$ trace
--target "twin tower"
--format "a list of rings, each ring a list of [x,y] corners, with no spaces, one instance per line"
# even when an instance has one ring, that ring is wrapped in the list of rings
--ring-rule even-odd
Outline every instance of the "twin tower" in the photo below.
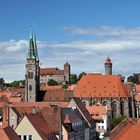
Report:
[[[37,96],[40,90],[40,73],[39,60],[37,48],[36,37],[34,33],[32,32],[31,31],[29,45],[28,55],[26,61],[26,70],[25,79],[26,83],[25,86],[25,102],[33,102],[37,101]]]

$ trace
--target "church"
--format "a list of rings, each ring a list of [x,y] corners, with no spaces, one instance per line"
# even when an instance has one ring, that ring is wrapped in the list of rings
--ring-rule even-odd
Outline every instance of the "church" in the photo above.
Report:
[[[91,106],[96,105],[99,101],[102,105],[106,106],[107,105],[111,107],[112,111],[112,118],[115,118],[121,115],[133,117],[135,116],[135,106],[133,98],[127,91],[125,88],[119,75],[112,75],[112,64],[111,60],[108,56],[104,63],[105,69],[105,74],[89,74],[82,76],[82,77],[79,82],[78,82],[74,91],[74,97],[78,97],[84,102],[86,106]],[[40,92],[40,78],[41,80],[42,81],[47,82],[49,78],[55,80],[59,83],[64,82],[69,82],[70,76],[70,66],[67,62],[64,66],[64,70],[60,70],[56,68],[44,68],[40,69],[39,64],[39,60],[37,48],[36,38],[33,32],[30,35],[29,47],[28,54],[26,62],[26,71],[25,78],[26,76],[25,97],[25,101],[28,102],[33,102],[37,101],[38,96]]]

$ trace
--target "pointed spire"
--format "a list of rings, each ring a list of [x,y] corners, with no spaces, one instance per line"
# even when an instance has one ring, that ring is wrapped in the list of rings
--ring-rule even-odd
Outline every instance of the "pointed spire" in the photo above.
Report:
[[[30,34],[30,36],[29,47],[27,59],[33,59],[37,61],[39,61],[38,53],[37,48],[36,37],[33,31],[32,27],[31,25],[30,31],[31,29]]]
[[[31,30],[30,34],[29,47],[27,59],[35,59],[34,51],[34,47],[33,36],[33,31]]]
[[[34,52],[36,60],[37,61],[39,61],[38,53],[37,49],[36,36],[34,34],[33,38],[34,46]]]

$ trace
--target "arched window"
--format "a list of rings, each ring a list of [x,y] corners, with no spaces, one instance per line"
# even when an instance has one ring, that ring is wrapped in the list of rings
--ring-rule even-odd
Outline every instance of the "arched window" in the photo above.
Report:
[[[29,91],[32,91],[32,85],[29,85]]]
[[[33,79],[33,72],[28,72],[28,77],[29,79]]]

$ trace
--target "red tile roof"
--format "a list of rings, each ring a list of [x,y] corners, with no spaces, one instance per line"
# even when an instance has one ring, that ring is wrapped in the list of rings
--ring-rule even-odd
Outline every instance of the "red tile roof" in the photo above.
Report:
[[[136,88],[136,92],[139,93],[140,93],[140,85],[136,85],[135,88]]]
[[[124,127],[121,131],[119,131],[118,135],[117,135],[110,140],[140,140],[140,123],[139,122],[136,124],[132,124],[130,123]]]
[[[138,94],[134,96],[135,100],[139,102],[140,100],[140,94]]]
[[[103,120],[103,115],[107,115],[106,112],[106,106],[101,106],[103,105],[99,106],[93,105],[95,106],[92,106],[86,107],[89,112],[94,120]]]
[[[48,91],[46,92],[44,97],[44,101],[66,101],[70,100],[73,96],[73,92],[66,90],[60,90],[56,91]]]
[[[2,128],[0,128],[0,139],[3,140],[20,140],[19,136],[18,136],[14,130],[9,126]]]
[[[61,90],[62,90],[62,86],[44,86],[43,85],[42,90],[46,91],[50,90],[48,91]]]
[[[119,76],[113,75],[109,75],[93,74],[89,74],[87,75],[83,75],[81,79],[78,83],[75,90],[75,96],[78,97],[128,97],[129,95],[127,91],[122,84],[121,80],[120,80]]]
[[[67,87],[69,88],[66,90],[70,90],[74,91],[76,87],[76,85],[72,85]]]
[[[31,123],[37,131],[42,138],[44,140],[51,140],[49,139],[53,140],[57,140],[57,139],[49,128],[49,127],[46,123],[44,119],[38,114],[30,114],[26,115],[26,116]]]
[[[64,70],[60,70],[57,68],[41,68],[40,71],[40,75],[64,75]]]

